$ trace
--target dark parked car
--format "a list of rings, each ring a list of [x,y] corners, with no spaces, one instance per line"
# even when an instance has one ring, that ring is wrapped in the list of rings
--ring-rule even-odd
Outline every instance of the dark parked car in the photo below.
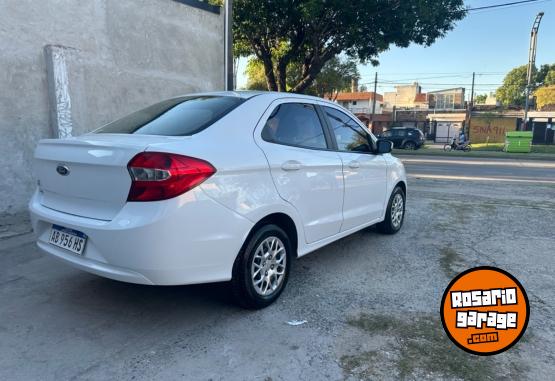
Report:
[[[406,127],[396,127],[391,129],[384,132],[381,136],[383,138],[392,141],[394,145],[394,148],[400,148],[412,150],[420,148],[424,144],[425,140],[424,135],[420,130],[416,128]]]

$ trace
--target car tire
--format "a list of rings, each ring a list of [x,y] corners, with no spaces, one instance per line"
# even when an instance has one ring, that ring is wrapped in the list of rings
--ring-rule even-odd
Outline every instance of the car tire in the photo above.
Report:
[[[256,309],[267,307],[277,299],[287,284],[293,251],[290,239],[283,229],[273,223],[261,227],[250,236],[238,255],[234,263],[231,284],[233,295],[237,304],[245,308]]]
[[[407,150],[415,150],[416,148],[416,144],[414,142],[410,141],[409,141],[405,143],[403,148]]]
[[[405,211],[406,198],[403,189],[398,185],[393,191],[390,197],[387,208],[384,221],[376,225],[378,231],[385,234],[394,234],[398,232],[401,228],[404,221]]]

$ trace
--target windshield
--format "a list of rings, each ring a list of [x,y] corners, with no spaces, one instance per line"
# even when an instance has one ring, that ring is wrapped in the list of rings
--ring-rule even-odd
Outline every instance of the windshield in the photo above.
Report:
[[[176,98],[164,101],[131,114],[97,129],[92,133],[108,133],[177,136],[190,136],[208,127],[220,119],[244,101],[242,98],[227,96],[194,96]]]

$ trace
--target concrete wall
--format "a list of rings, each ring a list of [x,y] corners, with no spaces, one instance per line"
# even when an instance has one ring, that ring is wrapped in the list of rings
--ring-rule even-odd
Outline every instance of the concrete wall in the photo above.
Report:
[[[68,96],[71,100],[69,117],[73,136],[82,134],[125,114],[168,97],[195,91],[221,90],[224,86],[224,15],[203,10],[171,0],[0,0],[0,213],[13,213],[23,210],[35,186],[31,168],[34,147],[39,139],[58,135],[48,119],[54,105],[48,90],[47,59],[44,46],[52,45],[63,54],[67,71]]]
[[[421,87],[416,83],[411,85],[407,85],[395,86],[396,92],[384,92],[384,103],[386,108],[390,109],[394,106],[398,108],[406,107],[410,107],[410,108],[415,106],[415,99],[416,95],[421,93]]]

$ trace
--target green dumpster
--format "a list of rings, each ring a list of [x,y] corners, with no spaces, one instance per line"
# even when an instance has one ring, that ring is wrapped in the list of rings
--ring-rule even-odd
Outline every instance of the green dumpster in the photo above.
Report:
[[[518,153],[527,153],[531,152],[532,135],[532,131],[514,131],[510,132],[506,132],[506,136],[504,150],[505,152]]]

